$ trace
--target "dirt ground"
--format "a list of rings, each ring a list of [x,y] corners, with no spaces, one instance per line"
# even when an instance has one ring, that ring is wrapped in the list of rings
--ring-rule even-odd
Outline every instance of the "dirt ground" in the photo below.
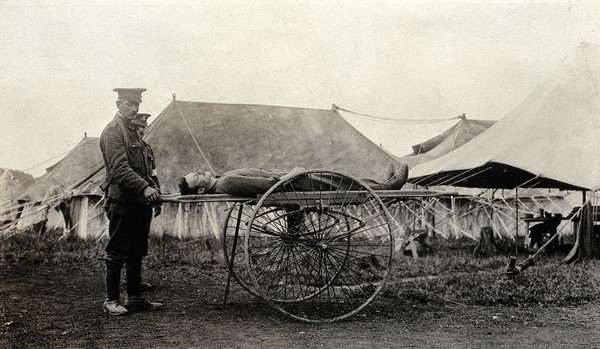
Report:
[[[102,313],[104,266],[100,260],[86,265],[2,261],[0,265],[0,347],[5,348],[307,348],[579,348],[600,348],[600,305],[571,308],[513,308],[450,306],[432,306],[420,304],[401,304],[380,298],[356,316],[341,322],[322,324],[299,323],[281,315],[234,284],[227,305],[223,308],[222,301],[226,280],[226,270],[219,265],[199,269],[191,266],[166,266],[146,270],[145,279],[155,285],[155,289],[145,294],[150,299],[165,302],[164,311],[149,313],[135,313],[122,317],[111,317]]]

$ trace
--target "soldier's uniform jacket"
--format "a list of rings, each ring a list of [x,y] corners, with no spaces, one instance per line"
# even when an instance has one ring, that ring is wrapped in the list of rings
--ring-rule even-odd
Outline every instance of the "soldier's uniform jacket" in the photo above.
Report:
[[[101,186],[107,197],[121,202],[140,203],[145,203],[143,196],[143,191],[147,186],[152,186],[159,190],[158,185],[152,178],[155,172],[154,156],[149,146],[139,138],[135,125],[117,113],[114,118],[104,129],[100,138],[100,147],[102,151],[106,172],[106,181]]]

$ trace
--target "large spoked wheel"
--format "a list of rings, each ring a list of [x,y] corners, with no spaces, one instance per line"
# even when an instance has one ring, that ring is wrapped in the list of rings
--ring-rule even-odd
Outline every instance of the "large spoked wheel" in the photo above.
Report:
[[[256,291],[251,279],[248,269],[245,257],[245,244],[247,229],[250,218],[254,210],[254,206],[250,204],[244,203],[231,207],[228,211],[222,234],[222,249],[225,261],[232,276],[241,287],[254,296],[261,298],[263,297]],[[261,216],[278,216],[286,212],[276,208],[268,208],[262,207],[259,210]],[[287,301],[281,299],[278,301]],[[233,260],[230,259],[233,255]]]
[[[297,320],[308,322],[332,322],[352,316],[369,304],[381,290],[388,275],[392,260],[394,241],[388,213],[380,198],[362,181],[337,172],[311,170],[302,172],[287,180],[281,181],[268,190],[259,200],[248,222],[247,232],[244,240],[245,248],[246,267],[255,290],[275,309]]]
[[[240,286],[248,292],[257,297],[261,297],[255,290],[248,272],[247,265],[245,261],[244,244],[246,231],[249,219],[251,217],[254,207],[245,203],[233,206],[229,209],[222,233],[222,248],[225,261],[231,274]],[[233,255],[233,260],[230,259]]]

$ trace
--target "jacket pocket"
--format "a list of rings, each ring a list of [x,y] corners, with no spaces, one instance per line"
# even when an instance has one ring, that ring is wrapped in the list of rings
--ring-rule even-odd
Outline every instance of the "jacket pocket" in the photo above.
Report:
[[[140,174],[144,174],[145,170],[145,164],[143,150],[141,144],[134,143],[129,146],[127,150],[127,154],[130,165],[136,173]]]

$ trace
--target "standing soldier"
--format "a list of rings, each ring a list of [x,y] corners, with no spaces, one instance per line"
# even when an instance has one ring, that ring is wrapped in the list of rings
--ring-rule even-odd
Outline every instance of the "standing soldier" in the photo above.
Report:
[[[141,278],[142,260],[148,250],[148,237],[152,215],[152,205],[159,201],[160,193],[157,181],[152,179],[154,163],[148,155],[148,146],[143,143],[134,121],[138,113],[141,95],[146,89],[136,88],[116,88],[112,91],[119,93],[116,105],[118,110],[114,118],[103,130],[100,140],[100,145],[106,169],[106,180],[101,186],[106,198],[105,208],[109,222],[109,240],[106,247],[106,285],[107,297],[103,305],[104,312],[113,315],[124,315],[133,310],[160,310],[163,304],[148,301],[141,295]],[[120,274],[124,265],[126,266],[127,292],[127,300],[123,306],[120,301]],[[157,208],[155,216],[161,213]]]

